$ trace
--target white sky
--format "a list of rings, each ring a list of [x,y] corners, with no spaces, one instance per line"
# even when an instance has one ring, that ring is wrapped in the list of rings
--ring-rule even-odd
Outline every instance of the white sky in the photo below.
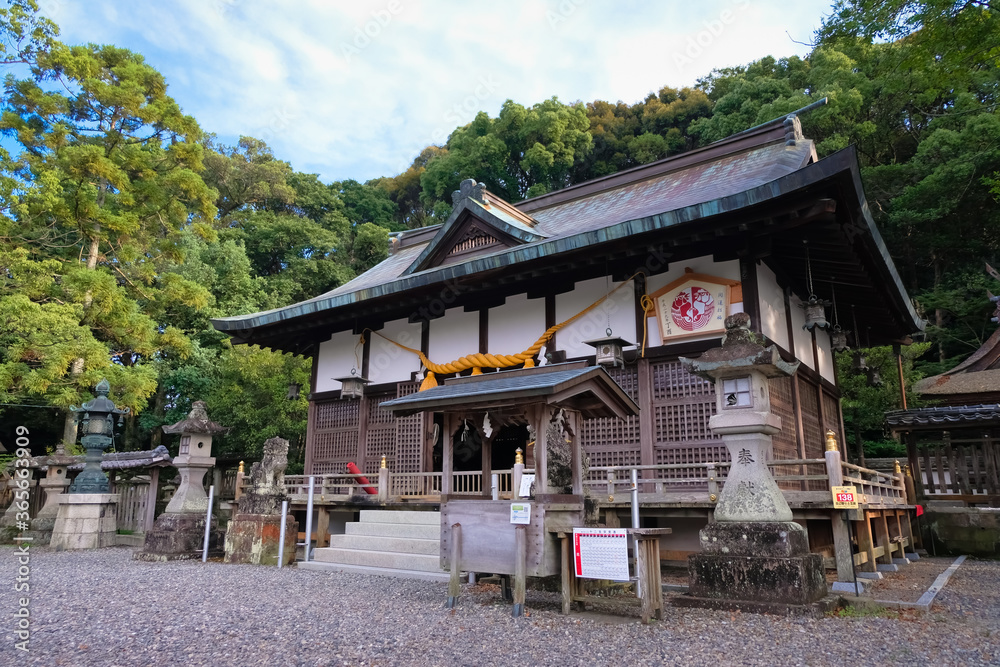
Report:
[[[455,127],[469,122],[480,109],[495,117],[506,98],[528,106],[554,95],[564,102],[603,100],[633,103],[665,85],[682,88],[716,68],[744,64],[764,56],[805,55],[813,35],[832,0],[765,1],[761,0],[716,0],[688,1],[504,0],[487,3],[404,0],[130,0],[38,0],[43,12],[58,22],[67,43],[111,43],[140,53],[167,77],[171,93],[205,130],[232,144],[243,133],[263,139],[298,171],[317,173],[326,181],[353,178],[360,181],[403,172],[426,144],[443,142]]]

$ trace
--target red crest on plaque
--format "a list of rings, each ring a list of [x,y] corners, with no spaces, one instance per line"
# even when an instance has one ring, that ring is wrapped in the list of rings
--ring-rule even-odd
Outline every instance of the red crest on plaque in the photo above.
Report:
[[[671,308],[671,317],[675,324],[682,329],[689,332],[701,329],[710,322],[714,313],[715,301],[709,291],[698,285],[695,285],[678,293],[674,299]]]
[[[724,333],[724,321],[731,303],[742,301],[742,289],[739,281],[694,272],[686,268],[682,276],[650,295],[654,307],[649,315],[655,314],[660,328],[661,340],[665,342],[691,336],[703,336]]]

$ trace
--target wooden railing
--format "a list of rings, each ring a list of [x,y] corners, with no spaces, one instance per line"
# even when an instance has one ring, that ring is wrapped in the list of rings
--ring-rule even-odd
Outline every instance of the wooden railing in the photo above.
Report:
[[[987,436],[981,438],[969,439],[956,439],[946,438],[940,441],[922,442],[909,448],[909,456],[919,495],[927,497],[949,497],[1000,496],[1000,439]]]
[[[643,501],[650,502],[656,495],[668,499],[671,494],[686,494],[686,499],[712,502],[718,497],[730,468],[731,462],[591,467],[583,484],[596,496],[611,502],[628,502],[631,489],[631,473],[637,471],[639,493]],[[831,459],[801,459],[775,460],[767,463],[776,482],[786,487],[797,486],[801,491],[783,488],[785,494],[805,493],[812,503],[829,499],[830,478],[829,465],[839,466],[844,485],[856,486],[863,505],[886,506],[908,504],[903,475],[882,472],[841,462],[838,455]],[[323,496],[327,499],[346,499],[359,496],[383,502],[395,502],[409,500],[434,500],[440,497],[442,486],[442,473],[394,473],[383,469],[376,475],[367,475],[367,486],[358,480],[361,475],[316,475],[314,491],[316,497]],[[453,472],[451,493],[458,494],[483,495],[483,483],[491,484],[491,480],[483,480],[482,471]],[[289,494],[301,499],[308,491],[308,476],[285,476],[286,489]],[[499,498],[512,499],[513,470],[498,470]],[[364,486],[377,491],[376,495],[365,493]]]

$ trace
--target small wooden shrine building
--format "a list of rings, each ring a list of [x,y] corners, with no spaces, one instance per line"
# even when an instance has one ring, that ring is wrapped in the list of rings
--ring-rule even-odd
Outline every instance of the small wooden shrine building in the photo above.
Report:
[[[305,473],[341,473],[353,461],[367,474],[377,474],[382,458],[396,474],[441,471],[444,438],[453,439],[455,470],[482,470],[481,424],[443,424],[442,414],[429,411],[398,417],[379,407],[448,377],[563,361],[595,361],[594,339],[617,338],[628,344],[609,373],[640,410],[626,419],[599,417],[581,420],[580,437],[591,467],[614,466],[700,465],[729,458],[721,442],[707,427],[716,405],[713,384],[688,373],[679,362],[720,344],[725,316],[740,311],[750,314],[752,330],[802,366],[794,377],[771,380],[771,404],[784,425],[774,440],[774,459],[823,459],[825,431],[833,430],[846,459],[832,343],[826,328],[805,328],[808,300],[836,300],[841,318],[852,310],[874,345],[898,343],[922,327],[869,213],[853,147],[820,160],[793,113],[696,150],[513,204],[469,180],[453,195],[454,211],[443,224],[392,235],[389,258],[348,283],[312,299],[272,311],[213,320],[213,325],[235,341],[313,357]],[[526,449],[530,439],[524,426],[511,422],[491,435],[491,469],[511,469],[517,447]],[[703,466],[696,471],[668,470],[682,482],[665,490],[679,493],[710,488]],[[698,525],[685,533],[696,550]],[[355,389],[359,377],[368,381],[360,397]]]

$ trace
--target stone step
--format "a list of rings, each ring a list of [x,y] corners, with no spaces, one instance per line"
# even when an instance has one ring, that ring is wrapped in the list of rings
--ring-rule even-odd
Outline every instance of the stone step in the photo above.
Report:
[[[440,525],[420,524],[365,523],[352,522],[345,525],[346,535],[361,535],[406,538],[431,539],[439,541],[440,537]]]
[[[379,568],[362,565],[355,565],[315,561],[296,563],[297,568],[307,570],[333,572],[351,572],[363,574],[409,579],[442,582],[449,582],[450,573],[444,571],[434,572],[393,568]]]
[[[355,549],[386,552],[393,552],[405,554],[420,554],[438,556],[440,544],[439,539],[418,539],[401,537],[366,535],[331,535],[329,547],[345,549]]]
[[[410,554],[354,549],[332,548],[328,547],[317,549],[313,552],[315,560],[319,562],[365,566],[372,568],[385,568],[431,572],[442,572],[439,555]]]
[[[440,512],[422,511],[390,510],[360,510],[360,521],[363,523],[388,523],[401,524],[440,525]]]

